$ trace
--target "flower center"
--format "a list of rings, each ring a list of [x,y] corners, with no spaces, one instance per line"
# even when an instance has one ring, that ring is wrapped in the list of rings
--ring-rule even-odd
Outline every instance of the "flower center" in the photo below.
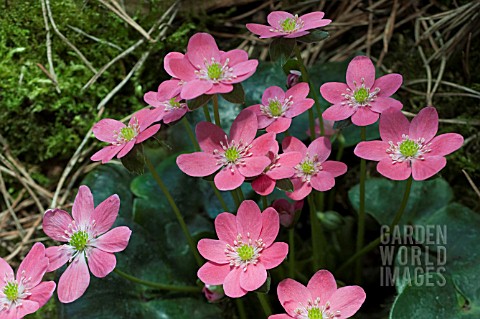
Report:
[[[126,127],[122,128],[118,133],[118,131],[114,131],[114,137],[116,138],[116,142],[112,143],[112,145],[122,145],[130,141],[139,135],[140,129],[137,118],[134,118],[134,121]]]
[[[296,319],[334,319],[340,317],[341,315],[340,311],[334,311],[330,306],[330,302],[327,301],[324,305],[320,305],[320,298],[316,298],[314,301],[308,300],[306,304],[300,303],[298,307],[294,311]]]
[[[173,108],[180,108],[183,106],[175,99],[177,98],[173,98],[169,100],[169,105]]]
[[[13,301],[17,300],[18,296],[18,284],[13,282],[8,282],[10,283],[7,283],[3,290],[3,292],[8,300],[11,301]]]
[[[287,32],[292,31],[296,28],[296,22],[294,18],[288,18],[281,22],[281,26],[283,29],[283,30]]]
[[[252,146],[250,143],[250,145],[246,144],[241,140],[237,143],[235,140],[229,141],[226,135],[225,138],[225,142],[220,141],[220,143],[222,150],[215,149],[213,152],[217,161],[217,165],[225,166],[229,168],[234,173],[234,168],[238,165],[246,165],[244,158],[252,156],[250,150]]]
[[[296,171],[296,175],[294,176],[301,178],[303,182],[307,182],[309,183],[312,176],[316,174],[323,169],[320,162],[318,162],[318,157],[319,156],[315,155],[311,157],[307,154],[303,161],[296,166],[295,167]]]
[[[279,27],[270,29],[271,32],[277,32],[286,33],[290,34],[296,32],[301,29],[304,25],[304,21],[301,20],[298,16],[298,15],[293,16],[295,17],[290,17],[285,19],[279,23]]]
[[[207,73],[209,78],[214,80],[218,80],[222,74],[222,68],[220,64],[218,63],[213,63],[207,67]]]
[[[204,65],[197,65],[197,70],[195,70],[195,73],[199,79],[209,80],[214,83],[217,83],[226,81],[230,81],[236,78],[237,76],[233,74],[233,68],[229,67],[229,58],[226,59],[223,65],[215,60],[216,59],[212,58],[209,62],[206,58],[204,61]]]
[[[89,240],[89,236],[87,232],[85,231],[76,231],[70,238],[69,244],[74,247],[77,251],[83,251],[87,245],[87,244]]]
[[[407,139],[402,142],[401,143],[399,147],[400,153],[406,157],[411,157],[417,154],[419,147],[417,143],[415,143],[415,141],[408,139]]]
[[[370,106],[370,102],[374,101],[380,91],[380,88],[376,87],[373,91],[369,91],[372,89],[366,87],[364,78],[362,78],[359,86],[356,81],[353,81],[354,89],[347,88],[346,91],[348,92],[340,94],[345,98],[346,101],[341,102],[341,105],[349,106],[355,108],[361,107]]]
[[[308,318],[311,319],[323,319],[323,315],[320,309],[316,307],[314,307],[308,310]]]
[[[367,89],[363,87],[362,87],[355,91],[354,96],[355,100],[360,103],[364,103],[367,99],[369,97],[369,93]]]
[[[395,144],[391,141],[389,141],[389,148],[385,151],[391,157],[393,164],[400,162],[416,160],[424,160],[424,154],[431,151],[431,143],[426,143],[425,138],[419,138],[415,140],[409,138],[409,136],[404,134],[402,137],[402,141],[398,142]]]
[[[277,100],[273,100],[275,101],[270,101],[269,106],[269,107],[271,113],[274,117],[278,117],[278,116],[282,115],[282,111],[280,102]]]
[[[247,261],[251,259],[254,255],[255,252],[253,247],[249,245],[241,245],[237,250],[238,255],[242,261]]]
[[[240,155],[239,151],[238,150],[235,146],[232,146],[225,151],[225,156],[226,160],[230,163],[234,163],[239,159]]]
[[[233,245],[227,244],[225,251],[226,256],[229,261],[230,266],[235,267],[242,267],[245,272],[249,264],[257,264],[259,258],[265,246],[262,239],[252,240],[250,237],[250,233],[247,233],[247,238],[244,239],[242,235],[238,233],[236,240],[234,240]]]
[[[315,167],[314,162],[307,160],[299,164],[301,165],[301,169],[305,174],[312,175],[315,171]]]
[[[268,117],[273,118],[277,118],[283,116],[288,109],[293,105],[292,96],[288,97],[283,100],[279,100],[277,97],[268,99],[268,104],[267,106],[261,105],[260,108],[261,112]]]
[[[126,141],[129,141],[133,139],[136,135],[134,129],[130,127],[126,127],[121,129],[120,133]]]

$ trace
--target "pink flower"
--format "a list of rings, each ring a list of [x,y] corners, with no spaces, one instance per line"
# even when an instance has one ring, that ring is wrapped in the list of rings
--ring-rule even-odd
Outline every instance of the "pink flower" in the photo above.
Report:
[[[281,37],[290,38],[297,38],[309,34],[308,30],[319,28],[327,25],[331,23],[331,20],[327,19],[323,19],[324,15],[324,12],[313,12],[300,16],[296,15],[283,11],[274,11],[267,16],[267,20],[270,26],[252,23],[246,24],[247,29],[251,32],[263,38]]]
[[[291,203],[284,198],[273,201],[272,207],[279,213],[280,219],[280,224],[284,227],[288,228],[292,226],[295,220],[297,212],[302,210],[304,204],[304,200],[298,201],[293,202],[295,203]]]
[[[329,102],[334,104],[323,113],[323,118],[327,120],[338,121],[346,119],[350,117],[354,124],[360,126],[366,126],[374,123],[379,119],[379,114],[391,107],[400,110],[403,106],[401,102],[389,97],[398,90],[402,83],[402,76],[399,74],[387,74],[375,80],[375,68],[371,60],[365,56],[357,56],[348,65],[346,76],[346,83],[332,82],[326,83],[321,86],[320,91],[323,97]]]
[[[289,90],[291,88],[300,82],[300,80],[301,72],[297,70],[290,70],[290,71],[287,77],[287,81],[286,85]]]
[[[324,126],[324,136],[326,137],[330,137],[336,134],[339,130],[334,128],[335,121],[325,120],[324,118],[323,122]],[[319,124],[319,118],[315,119],[315,132],[316,136],[320,136],[321,132]],[[309,128],[306,132],[307,136],[311,136],[310,130]]]
[[[249,291],[254,291],[263,285],[267,278],[267,270],[278,266],[285,258],[288,252],[288,244],[281,242],[274,242],[279,230],[279,215],[271,206],[262,212],[254,201],[246,200],[241,203],[237,215],[222,212],[215,220],[215,227],[219,240],[209,239],[201,239],[198,244],[198,249],[201,255],[209,261],[199,269],[197,274],[201,281],[210,285],[222,285],[226,295],[233,298],[244,296]]]
[[[182,102],[179,96],[178,84],[174,81],[164,81],[159,86],[157,92],[149,91],[144,96],[144,101],[155,108],[150,115],[155,117],[155,122],[162,120],[167,124],[179,120],[187,113],[188,109],[187,105],[184,101]]]
[[[303,156],[303,160],[295,168],[296,171],[294,177],[291,178],[294,188],[293,192],[287,194],[292,200],[300,200],[309,195],[313,188],[319,191],[326,191],[331,189],[335,184],[335,178],[343,174],[347,171],[347,167],[344,163],[336,161],[326,161],[331,152],[331,144],[328,138],[320,137],[313,141],[308,148],[298,139],[290,136],[285,138],[282,143],[282,147],[285,152],[289,152],[293,151],[300,152]]]
[[[269,316],[269,319],[287,319],[291,318],[300,319],[320,318],[327,319],[343,319],[352,317],[357,312],[364,302],[366,298],[366,294],[362,288],[358,286],[346,286],[337,289],[336,281],[331,273],[326,270],[318,270],[310,280],[306,287],[297,281],[290,279],[286,279],[280,282],[277,288],[278,297],[280,302],[287,314],[280,314]]]
[[[20,265],[15,276],[13,270],[5,260],[0,257],[0,318],[5,319],[20,319],[27,315],[35,312],[44,305],[51,298],[56,286],[53,281],[41,282],[48,266],[48,258],[45,257],[45,247],[39,242],[34,245]]]
[[[426,107],[420,111],[410,124],[407,119],[400,111],[392,109],[382,113],[380,120],[380,134],[382,140],[362,142],[357,145],[354,152],[357,156],[368,160],[379,161],[377,168],[378,172],[384,176],[393,180],[406,180],[411,174],[414,180],[424,180],[438,173],[446,164],[445,156],[460,148],[463,143],[463,137],[455,133],[444,134],[434,137],[438,129],[438,115],[435,107]]]
[[[75,199],[72,210],[73,219],[67,212],[59,209],[49,210],[45,213],[43,223],[43,230],[52,239],[66,243],[60,246],[50,247],[45,250],[50,263],[47,271],[53,271],[70,262],[65,272],[61,275],[58,285],[58,298],[63,303],[73,302],[82,296],[88,287],[90,280],[89,269],[95,277],[102,278],[112,272],[116,265],[116,259],[114,253],[126,249],[132,231],[127,227],[123,226],[110,229],[117,218],[120,202],[118,195],[112,195],[94,208],[93,195],[87,186],[81,185]]]
[[[220,301],[225,295],[222,286],[218,285],[205,285],[202,289],[202,291],[208,301],[208,302],[213,303]]]
[[[265,155],[276,146],[278,150],[278,145],[275,139],[275,134],[271,133],[264,134],[255,139],[257,128],[257,120],[255,114],[248,110],[244,110],[237,117],[232,124],[229,137],[220,127],[208,122],[202,122],[197,125],[196,130],[197,139],[203,152],[199,152],[188,154],[183,154],[177,157],[177,164],[181,170],[189,176],[198,177],[204,177],[212,174],[221,169],[216,175],[214,179],[215,184],[219,190],[232,190],[240,186],[246,178],[254,177],[261,174],[264,170],[272,161]]]
[[[250,77],[255,71],[258,64],[257,60],[248,60],[248,55],[245,51],[237,49],[225,52],[219,50],[214,39],[210,34],[204,33],[197,33],[190,38],[188,45],[186,54],[176,53],[170,54],[165,57],[164,65],[167,73],[173,77],[173,82],[180,86],[180,97],[183,99],[192,99],[203,94],[208,94],[227,93],[233,91],[233,84],[241,82]]]
[[[93,132],[96,138],[104,142],[110,143],[110,145],[105,147],[91,156],[91,161],[100,161],[104,164],[111,160],[114,157],[121,158],[128,154],[136,144],[139,144],[157,133],[160,128],[160,124],[158,124],[151,126],[157,120],[150,109],[142,109],[134,114],[130,120],[128,126],[119,121],[111,119],[103,119],[94,125]]]
[[[286,131],[290,126],[293,118],[310,109],[314,103],[313,99],[307,98],[309,91],[309,85],[306,83],[300,83],[285,92],[279,87],[273,86],[266,89],[262,97],[262,104],[253,105],[248,108],[257,114],[258,124],[258,129],[266,128],[266,132],[280,133]]]

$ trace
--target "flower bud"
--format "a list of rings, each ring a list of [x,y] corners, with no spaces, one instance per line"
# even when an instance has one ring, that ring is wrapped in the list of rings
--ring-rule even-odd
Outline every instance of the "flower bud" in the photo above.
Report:
[[[299,83],[300,75],[301,77],[301,72],[296,70],[290,70],[290,74],[287,77],[287,82],[286,84],[288,89]]]
[[[292,203],[289,202],[285,199],[278,199],[273,202],[272,206],[279,214],[280,220],[280,224],[285,227],[288,228],[293,226],[296,220],[297,212],[301,211],[303,207],[303,200]]]
[[[317,212],[317,216],[320,220],[322,224],[327,230],[334,231],[339,229],[344,223],[343,217],[337,212],[335,211],[328,211],[324,212]]]
[[[219,285],[205,285],[202,291],[208,301],[208,302],[213,303],[220,301],[224,296],[223,286]]]

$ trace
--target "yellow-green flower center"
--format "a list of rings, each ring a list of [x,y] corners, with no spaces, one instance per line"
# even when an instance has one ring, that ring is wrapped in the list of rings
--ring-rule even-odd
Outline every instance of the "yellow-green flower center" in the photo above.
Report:
[[[218,63],[213,63],[207,67],[207,74],[209,78],[213,80],[217,80],[221,77],[222,73],[222,66]]]
[[[254,255],[254,249],[252,246],[248,245],[241,245],[237,250],[238,255],[242,261],[247,261],[251,259]]]
[[[129,127],[125,127],[121,129],[120,133],[123,138],[127,141],[129,141],[133,139],[136,135],[135,134],[135,130],[133,128]]]
[[[83,231],[79,231],[75,233],[70,237],[70,239],[69,244],[79,251],[83,251],[85,248],[88,242],[89,237],[87,232]]]
[[[282,104],[277,100],[273,100],[269,102],[269,107],[271,115],[275,117],[283,115],[282,114]]]
[[[405,139],[400,145],[399,149],[401,154],[405,156],[406,157],[411,157],[417,154],[419,148],[418,144],[414,141],[409,139]]]
[[[354,93],[354,97],[357,102],[362,103],[366,101],[369,96],[369,93],[367,89],[362,87],[355,91]]]
[[[315,171],[315,165],[313,161],[305,160],[307,161],[302,162],[301,165],[301,169],[304,174],[308,175],[312,175]]]
[[[12,282],[8,282],[4,288],[3,292],[8,300],[11,301],[15,301],[18,297],[18,284]]]
[[[283,30],[288,32],[290,31],[294,31],[296,27],[296,23],[295,19],[291,18],[288,18],[281,22],[281,26]]]
[[[308,318],[311,319],[323,319],[323,315],[319,308],[318,308],[315,307],[308,310]]]
[[[239,159],[240,155],[240,153],[236,147],[229,147],[225,152],[225,157],[229,163],[234,163]]]
[[[181,104],[175,99],[177,98],[173,98],[169,100],[169,103],[171,107],[176,108],[180,108],[181,106]]]

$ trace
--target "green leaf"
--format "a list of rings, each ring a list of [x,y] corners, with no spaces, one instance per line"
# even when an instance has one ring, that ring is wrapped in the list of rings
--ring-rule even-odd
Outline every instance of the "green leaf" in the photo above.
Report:
[[[287,74],[287,77],[290,73],[290,71],[294,70],[300,72],[300,65],[297,59],[289,59],[282,67],[283,70],[286,76]]]
[[[134,174],[139,175],[143,174],[145,169],[145,157],[143,152],[143,148],[142,144],[137,144],[127,155],[121,158],[121,161],[124,167],[129,171]]]
[[[343,120],[334,122],[334,124],[333,128],[335,129],[342,130],[352,125],[351,119],[350,118]]]
[[[310,33],[304,36],[297,38],[297,40],[306,43],[314,43],[322,41],[328,38],[329,37],[329,33],[325,31],[319,30],[321,29],[317,29],[310,32]]]
[[[190,110],[192,110],[192,111],[201,107],[208,103],[212,97],[212,95],[207,95],[205,94],[191,100],[187,100],[187,105]]]
[[[237,83],[233,84],[233,90],[230,92],[221,94],[222,97],[226,100],[232,103],[237,104],[241,104],[245,103],[245,93],[243,87],[241,83]]]
[[[292,183],[290,179],[286,178],[286,179],[277,180],[276,183],[276,187],[282,191],[293,192],[294,188]]]
[[[271,59],[272,61],[276,61],[282,58],[286,60],[290,57],[294,49],[296,44],[296,40],[294,39],[290,39],[281,37],[273,40],[270,44],[269,50]]]

